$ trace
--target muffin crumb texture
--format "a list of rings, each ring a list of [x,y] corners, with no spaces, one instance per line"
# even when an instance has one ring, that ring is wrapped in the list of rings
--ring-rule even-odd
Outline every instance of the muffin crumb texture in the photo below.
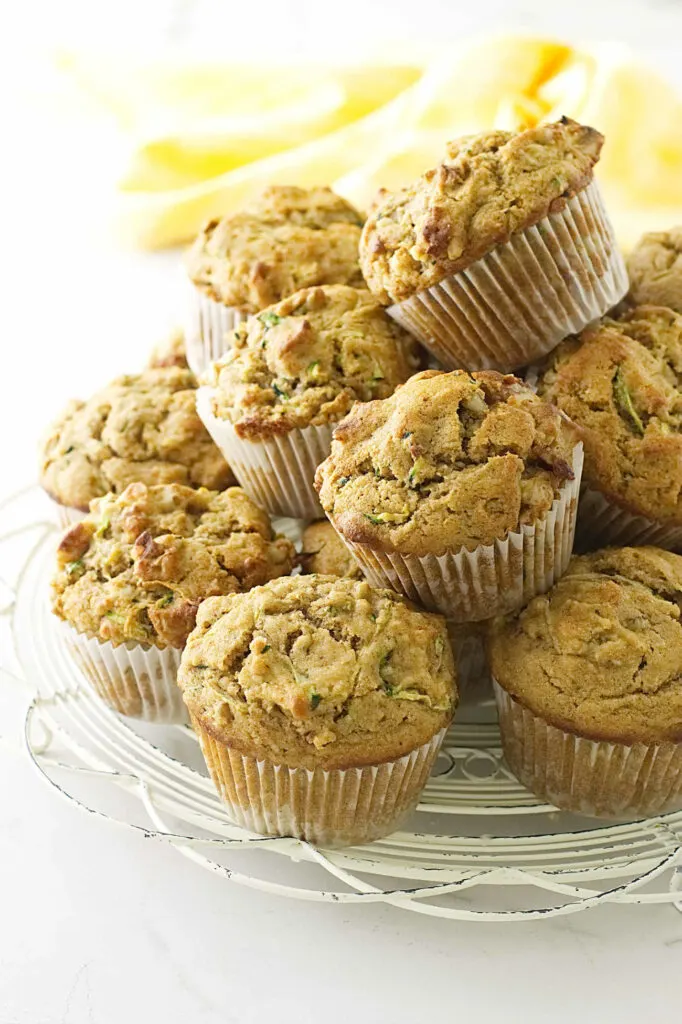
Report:
[[[87,511],[90,501],[109,492],[121,493],[129,484],[138,481],[150,485],[174,483],[219,490],[235,482],[230,469],[196,413],[196,379],[187,369],[171,368],[149,368],[137,375],[121,376],[86,402],[72,400],[43,441],[40,478],[43,488],[61,504]]]
[[[291,571],[296,553],[289,540],[274,536],[268,516],[237,487],[219,493],[172,484],[148,487],[137,482],[128,486],[120,496],[108,495],[93,502],[90,514],[66,531],[57,550],[57,572],[53,580],[53,611],[79,632],[117,645],[129,641],[161,647],[182,647],[195,622],[198,605],[205,597],[243,591]]]
[[[336,428],[331,454],[317,470],[316,481],[321,503],[343,538],[380,550],[419,555],[437,554],[489,544],[526,525],[534,525],[548,512],[566,480],[573,478],[572,453],[577,438],[555,410],[514,377],[488,371],[473,373],[428,370],[414,376],[389,399],[355,406],[350,415]]]
[[[628,258],[627,267],[630,280],[630,296],[634,302],[640,305],[647,304],[669,307],[682,314],[682,224],[664,232],[653,232],[644,235]]]
[[[551,355],[539,378],[538,393],[559,407],[579,428],[585,447],[584,481],[630,512],[660,522],[682,523],[682,316],[664,307],[643,306],[632,309],[617,320],[605,318],[598,327],[586,329],[579,337],[566,339]]]
[[[210,370],[213,388],[212,407],[215,416],[231,421],[240,437],[254,439],[285,433],[296,427],[325,424],[343,418],[354,402],[387,397],[418,368],[420,351],[416,342],[389,317],[367,290],[335,285],[302,290],[238,326],[231,349]]]
[[[591,739],[625,743],[657,743],[682,741],[682,557],[653,547],[608,549],[572,558],[568,571],[549,593],[534,598],[518,615],[495,621],[491,628],[489,651],[493,675],[509,694],[551,725]]]
[[[187,258],[187,269],[192,282],[212,299],[246,313],[255,313],[303,288],[325,284],[344,284],[359,286],[363,284],[358,259],[358,249],[362,220],[358,211],[328,188],[305,189],[287,186],[273,186],[268,188],[241,212],[207,223],[190,249]]]
[[[363,579],[363,572],[329,521],[325,519],[310,523],[303,532],[302,541],[302,552],[300,559],[303,570],[306,573]]]
[[[427,742],[450,721],[456,702],[455,670],[443,618],[417,610],[392,592],[373,589],[366,582],[315,575],[275,580],[244,595],[206,600],[200,607],[196,625],[183,654],[178,680],[190,712],[215,739],[244,754],[292,767],[337,769],[392,761]]]
[[[595,129],[565,119],[517,133],[496,130],[457,139],[448,144],[444,160],[413,184],[394,193],[381,193],[365,224],[360,247],[362,268],[368,285],[383,303],[400,302],[466,267],[518,232],[534,225],[548,214],[563,209],[568,200],[590,184],[604,139]]]

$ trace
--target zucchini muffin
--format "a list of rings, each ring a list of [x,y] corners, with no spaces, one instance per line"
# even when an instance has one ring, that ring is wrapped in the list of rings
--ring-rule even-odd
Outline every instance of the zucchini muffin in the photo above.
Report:
[[[630,298],[637,304],[648,304],[669,307],[682,314],[682,226],[677,226],[665,232],[656,232],[645,234],[627,259],[627,266],[630,282]]]
[[[484,623],[474,623],[456,624],[447,622],[448,634],[457,668],[458,687],[461,698],[472,702],[492,696],[490,677],[485,658],[484,643]],[[362,569],[346,545],[327,519],[315,521],[307,526],[302,535],[302,552],[299,559],[303,572],[361,579],[365,578]]]
[[[198,373],[202,372],[230,346],[229,334],[240,321],[278,302],[302,288],[326,284],[345,284],[360,287],[363,283],[358,260],[358,247],[363,218],[352,206],[328,188],[319,187],[308,189],[286,186],[273,186],[266,189],[242,211],[207,223],[190,249],[187,258],[187,268],[192,287],[192,307],[188,338],[188,356],[191,367]]]
[[[178,367],[187,371],[188,367],[186,355],[186,347],[184,331],[177,327],[165,339],[155,346],[151,353],[147,366],[153,369],[172,367]]]
[[[302,290],[238,326],[232,348],[211,368],[208,387],[200,392],[199,410],[211,435],[229,460],[242,486],[271,513],[310,519],[321,515],[312,481],[317,466],[329,452],[333,425],[350,410],[354,402],[387,397],[419,367],[419,345],[391,319],[368,291],[339,284]]]
[[[579,428],[585,447],[584,483],[586,490],[579,505],[579,544],[594,547],[607,543],[651,542],[670,549],[682,548],[682,316],[664,307],[644,306],[634,308],[616,320],[608,319],[561,344],[538,373],[538,392],[559,407]]]
[[[298,557],[304,573],[364,579],[363,574],[359,565],[327,519],[311,522],[305,529],[302,536],[302,554]]]
[[[53,611],[66,625],[66,642],[103,699],[122,714],[162,721],[177,720],[183,708],[174,683],[179,653],[194,626],[199,603],[207,596],[243,591],[291,571],[295,555],[290,541],[274,536],[268,517],[237,487],[218,492],[172,484],[148,486],[134,482],[119,495],[109,494],[92,502],[90,514],[66,531],[57,549],[57,571],[52,583]]]
[[[171,368],[148,369],[138,374],[118,377],[86,402],[71,401],[43,441],[41,453],[40,482],[49,495],[59,504],[62,521],[66,525],[87,511],[91,501],[111,491],[119,495],[130,483],[161,484],[175,483],[221,490],[235,481],[232,472],[196,413],[196,379],[187,369]]]
[[[651,547],[604,550],[573,558],[566,574],[548,594],[536,597],[518,615],[496,621],[490,631],[489,650],[496,691],[504,751],[511,769],[539,798],[564,809],[596,816],[638,816],[659,814],[682,805],[682,557]]]
[[[275,580],[244,595],[209,599],[202,604],[182,658],[178,680],[211,774],[234,819],[249,829],[266,834],[293,835],[325,846],[365,842],[392,831],[416,804],[457,703],[454,666],[442,617],[419,611],[390,591],[372,589],[368,582],[314,575]]]
[[[479,620],[518,606],[550,586],[564,570],[571,553],[582,456],[572,429],[553,407],[541,400],[518,379],[491,371],[475,373],[428,370],[414,376],[389,399],[358,405],[335,430],[331,453],[315,474],[321,502],[334,527],[374,583],[390,586],[459,622]]]
[[[368,285],[395,318],[422,341],[446,367],[515,369],[551,350],[565,335],[579,330],[614,306],[627,291],[627,274],[592,175],[604,140],[595,129],[565,119],[517,133],[495,130],[450,141],[443,161],[413,184],[395,193],[383,193],[364,226],[360,247],[361,265]]]

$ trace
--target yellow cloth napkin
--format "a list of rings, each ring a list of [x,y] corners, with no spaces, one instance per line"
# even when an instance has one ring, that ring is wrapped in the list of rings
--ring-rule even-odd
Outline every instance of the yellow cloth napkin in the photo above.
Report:
[[[627,249],[643,230],[666,227],[682,219],[682,100],[670,85],[616,46],[582,51],[552,40],[504,38],[458,45],[423,66],[381,63],[360,67],[226,65],[159,62],[130,66],[73,56],[62,59],[61,69],[88,99],[93,113],[109,112],[121,143],[123,169],[117,189],[116,226],[133,245],[155,249],[188,241],[206,219],[235,210],[266,184],[329,185],[364,209],[381,186],[393,188],[410,181],[439,159],[446,139],[492,127],[519,128],[567,115],[595,126],[607,139],[597,173],[621,242]]]

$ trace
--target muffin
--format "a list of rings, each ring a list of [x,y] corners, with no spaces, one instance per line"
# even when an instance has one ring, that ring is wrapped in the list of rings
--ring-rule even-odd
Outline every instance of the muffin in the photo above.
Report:
[[[234,483],[234,478],[222,455],[209,436],[196,412],[196,380],[189,371],[172,367],[147,369],[138,375],[121,376],[86,402],[72,400],[51,428],[41,447],[40,483],[58,505],[63,526],[81,517],[88,509],[90,501],[109,492],[120,493],[132,482],[139,481],[150,485],[173,483],[220,490]]]
[[[118,496],[110,493],[92,502],[90,514],[66,531],[57,549],[57,570],[52,583],[53,611],[64,623],[64,641],[102,699],[115,710],[132,717],[167,722],[184,720],[184,708],[175,681],[180,652],[195,623],[198,605],[205,597],[243,591],[291,571],[295,555],[290,541],[274,536],[268,517],[236,486],[220,493],[173,484],[155,485],[132,483]]]
[[[584,487],[578,514],[578,543],[583,547],[597,547],[605,544],[652,543],[671,549],[682,548],[682,316],[664,307],[644,306],[634,308],[616,320],[608,319],[561,344],[538,373],[538,392],[559,407],[579,428],[585,448]]]
[[[489,650],[496,691],[504,753],[512,772],[540,799],[566,810],[597,816],[633,816],[656,815],[682,806],[682,557],[651,547],[604,550],[573,558],[566,574],[548,594],[536,597],[518,615],[495,621],[490,633]]]
[[[458,688],[462,699],[471,703],[492,696],[490,677],[485,658],[483,624],[476,623],[454,624],[446,620],[448,635],[456,664]],[[315,521],[307,526],[302,535],[302,550],[299,561],[304,573],[314,573],[358,579],[364,579],[363,570],[327,519]]]
[[[304,573],[363,579],[362,570],[329,521],[325,519],[312,522],[305,529],[302,536],[302,554],[298,557]]]
[[[391,319],[368,291],[337,284],[302,290],[238,326],[232,347],[211,369],[208,387],[200,389],[198,408],[208,430],[229,461],[242,486],[272,514],[312,519],[322,514],[313,485],[315,469],[329,452],[333,427],[350,409],[354,402],[387,397],[414,372],[419,363],[418,344]]]
[[[513,370],[552,350],[567,334],[578,331],[613,307],[627,291],[627,274],[592,174],[604,139],[595,129],[564,119],[517,133],[495,130],[449,142],[443,162],[401,191],[383,194],[365,223],[360,244],[360,262],[369,287],[394,317],[423,342],[447,368]]]
[[[191,286],[187,347],[190,366],[199,375],[231,345],[231,332],[239,322],[304,288],[326,284],[363,285],[358,259],[358,247],[363,218],[354,208],[330,189],[319,187],[308,189],[284,186],[273,186],[266,189],[242,211],[207,223],[188,252],[187,265]]]
[[[177,328],[153,348],[146,367],[154,369],[172,367],[178,367],[185,370],[189,369],[187,361],[184,330]]]
[[[630,297],[636,304],[666,306],[682,314],[682,226],[677,226],[665,232],[656,232],[645,234],[627,259],[627,266],[630,282]]]
[[[252,831],[272,835],[290,835],[329,847],[366,842],[391,832],[417,803],[457,703],[455,673],[443,619],[418,610],[390,591],[375,590],[366,582],[313,574],[276,580],[242,595],[207,599],[199,609],[196,626],[183,653],[178,680],[211,775],[234,820]]]
[[[358,405],[335,430],[331,453],[316,473],[316,486],[329,519],[373,583],[391,587],[456,622],[479,621],[517,607],[548,587],[563,573],[571,554],[582,454],[571,429],[557,412],[517,379],[490,371],[477,372],[428,370],[414,376],[389,399]]]

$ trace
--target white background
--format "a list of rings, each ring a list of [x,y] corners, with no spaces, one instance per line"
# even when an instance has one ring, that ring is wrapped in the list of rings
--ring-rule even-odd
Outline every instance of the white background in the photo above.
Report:
[[[159,844],[89,818],[56,798],[32,771],[19,743],[28,694],[6,677],[0,694],[0,1024],[116,1024],[163,1021],[169,1024],[266,1021],[388,1024],[457,1018],[511,1022],[669,1022],[682,1017],[682,918],[670,907],[609,908],[538,924],[462,924],[418,917],[390,908],[300,904],[234,886],[199,869]],[[390,2],[298,3],[163,2],[67,3],[3,5],[0,50],[4,102],[2,175],[2,297],[0,412],[3,493],[34,477],[36,437],[69,395],[84,395],[121,370],[134,370],[182,307],[177,254],[146,256],[118,251],[104,230],[97,187],[74,186],[74,167],[88,157],[88,138],[73,139],[40,111],[41,51],[55,43],[91,40],[150,48],[189,35],[196,42],[207,36],[218,53],[251,52],[242,40],[255,32],[258,51],[325,54],[369,40],[426,43],[485,29],[550,32],[573,38],[620,38],[640,47],[645,56],[672,69],[679,63],[682,14],[679,3],[484,4]]]

